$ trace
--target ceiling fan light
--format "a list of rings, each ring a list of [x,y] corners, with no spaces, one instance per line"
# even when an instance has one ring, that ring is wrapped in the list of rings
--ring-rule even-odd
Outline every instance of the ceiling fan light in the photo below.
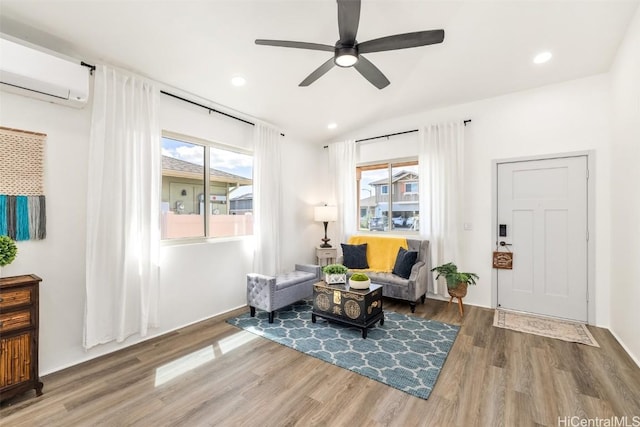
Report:
[[[240,87],[245,85],[246,84],[246,80],[244,77],[237,75],[233,77],[232,76],[231,82],[233,86]]]
[[[536,64],[542,64],[549,61],[552,57],[552,53],[547,51],[539,53],[535,56],[533,62]]]
[[[349,67],[354,65],[358,61],[358,57],[355,55],[348,53],[336,57],[335,60],[336,65],[340,66],[341,67]]]

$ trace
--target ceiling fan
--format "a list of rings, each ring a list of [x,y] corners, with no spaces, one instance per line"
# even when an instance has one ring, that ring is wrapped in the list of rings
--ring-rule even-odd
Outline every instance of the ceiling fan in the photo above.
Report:
[[[361,4],[361,0],[337,0],[338,6],[338,25],[340,38],[333,46],[321,44],[304,42],[260,39],[255,40],[256,44],[263,45],[334,52],[334,56],[320,66],[301,82],[298,86],[308,86],[326,73],[336,65],[343,67],[354,67],[362,76],[379,89],[383,89],[391,83],[375,65],[365,58],[361,54],[408,48],[440,43],[444,40],[444,30],[440,29],[400,34],[384,37],[358,43],[356,37],[359,24]]]

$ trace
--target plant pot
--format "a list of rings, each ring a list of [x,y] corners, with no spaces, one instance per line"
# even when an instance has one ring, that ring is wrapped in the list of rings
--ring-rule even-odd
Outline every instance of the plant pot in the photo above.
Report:
[[[371,283],[370,278],[365,281],[357,281],[350,279],[349,280],[349,287],[355,289],[367,289],[370,287]]]
[[[341,284],[346,283],[346,274],[325,274],[325,283],[328,284]]]
[[[459,282],[456,288],[448,288],[448,292],[450,296],[458,298],[464,298],[467,294],[468,283],[464,282]]]

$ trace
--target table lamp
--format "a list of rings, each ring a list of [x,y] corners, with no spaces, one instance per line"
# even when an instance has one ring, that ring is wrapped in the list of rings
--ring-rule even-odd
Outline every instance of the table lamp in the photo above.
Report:
[[[330,240],[327,236],[327,228],[328,222],[335,222],[337,219],[337,206],[326,206],[321,206],[315,207],[314,212],[314,220],[319,222],[323,222],[324,226],[324,233],[323,244],[320,245],[321,248],[331,248],[332,246],[328,243]]]

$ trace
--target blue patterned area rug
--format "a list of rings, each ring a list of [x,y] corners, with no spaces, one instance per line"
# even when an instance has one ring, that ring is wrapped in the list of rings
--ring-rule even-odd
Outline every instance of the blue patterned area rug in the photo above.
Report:
[[[384,314],[384,325],[380,326],[379,322],[368,330],[367,338],[363,339],[360,329],[343,325],[318,318],[315,324],[311,322],[311,301],[303,301],[277,311],[274,317],[274,323],[269,324],[267,312],[256,310],[256,317],[252,318],[249,313],[227,320],[228,323],[306,354],[373,379],[422,399],[428,399],[459,330],[458,326],[387,311]]]

